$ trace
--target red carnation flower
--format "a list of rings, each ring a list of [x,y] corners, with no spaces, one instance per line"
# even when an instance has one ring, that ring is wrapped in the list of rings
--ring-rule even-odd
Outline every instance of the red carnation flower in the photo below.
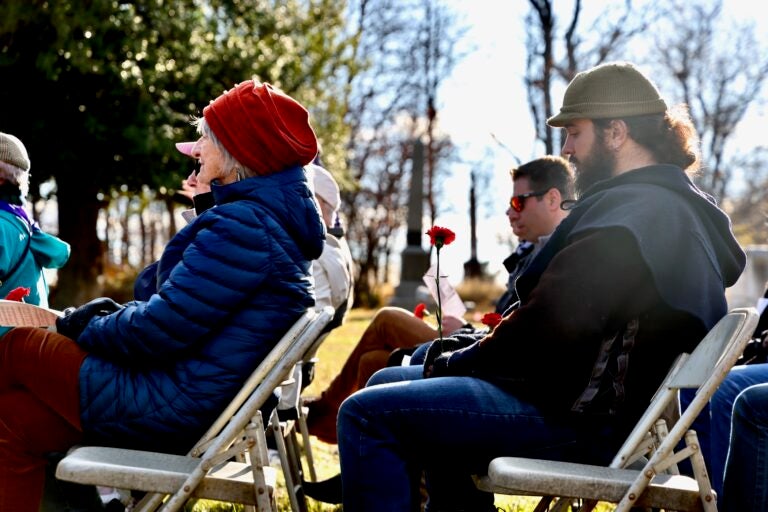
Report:
[[[456,237],[455,233],[449,229],[444,227],[434,226],[425,233],[430,236],[430,244],[440,249],[443,245],[448,245],[454,241]]]
[[[23,298],[30,295],[30,288],[24,287],[17,287],[9,292],[5,298],[5,300],[24,302]]]
[[[442,308],[440,290],[440,251],[443,246],[449,244],[455,240],[456,236],[454,232],[444,227],[434,226],[425,233],[430,236],[431,245],[437,248],[437,262],[435,279],[437,291],[437,301],[436,318],[438,326],[438,333],[441,347],[443,338],[442,323]]]
[[[427,307],[425,303],[420,303],[415,306],[415,307],[413,312],[416,317],[420,319],[422,319],[426,316],[430,315],[429,311],[425,308]]]
[[[502,321],[502,315],[498,313],[492,312],[493,313],[488,313],[483,316],[481,320],[482,323],[492,329]]]

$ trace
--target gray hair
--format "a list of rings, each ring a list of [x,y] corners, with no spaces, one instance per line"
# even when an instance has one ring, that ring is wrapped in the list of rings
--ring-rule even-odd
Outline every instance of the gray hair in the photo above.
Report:
[[[29,192],[29,172],[0,160],[0,178],[3,178],[7,181],[19,187],[22,198],[26,198]]]
[[[257,173],[239,162],[224,146],[217,137],[206,121],[204,117],[194,119],[193,124],[200,135],[205,136],[220,150],[224,158],[224,162],[225,168],[229,168],[232,172],[236,173],[237,181],[250,177],[256,177]]]

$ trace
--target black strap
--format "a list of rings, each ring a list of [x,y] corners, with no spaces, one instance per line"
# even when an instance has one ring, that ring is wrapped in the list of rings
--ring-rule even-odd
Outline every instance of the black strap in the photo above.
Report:
[[[30,248],[32,235],[32,232],[28,232],[27,237],[27,241],[24,250],[19,258],[16,263],[3,279],[0,279],[0,286],[1,286],[10,279],[10,278],[19,268],[25,259]]]

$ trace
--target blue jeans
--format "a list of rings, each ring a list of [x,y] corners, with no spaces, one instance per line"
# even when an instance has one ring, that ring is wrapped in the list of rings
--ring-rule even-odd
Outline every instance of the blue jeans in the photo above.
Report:
[[[728,374],[710,400],[708,405],[694,422],[691,428],[697,432],[703,455],[707,464],[713,489],[721,496],[723,489],[723,476],[728,449],[731,436],[731,415],[735,399],[745,389],[755,384],[768,383],[768,364],[735,366]],[[683,390],[680,394],[681,407],[685,407],[692,401],[695,390]]]
[[[386,512],[416,510],[420,501],[418,490],[421,471],[425,470],[429,498],[427,511],[478,511],[493,510],[493,495],[475,490],[470,474],[485,474],[489,462],[493,457],[505,455],[560,460],[584,460],[585,453],[593,457],[586,462],[608,463],[618,446],[603,440],[613,433],[603,420],[589,426],[576,424],[571,418],[547,416],[536,408],[489,382],[472,377],[445,377],[422,379],[422,366],[386,367],[374,374],[366,387],[347,398],[342,405],[338,417],[338,436],[343,488],[344,512]]]
[[[428,342],[422,344],[417,347],[411,355],[410,365],[423,365],[426,355],[427,351],[432,343],[433,342]]]
[[[734,403],[731,442],[726,464],[720,510],[727,512],[768,510],[768,384],[760,384],[748,388],[739,395]]]

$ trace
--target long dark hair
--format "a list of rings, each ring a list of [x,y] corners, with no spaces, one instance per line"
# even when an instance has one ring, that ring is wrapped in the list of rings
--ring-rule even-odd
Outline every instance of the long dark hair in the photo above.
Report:
[[[657,162],[676,165],[684,170],[691,177],[699,173],[701,162],[698,135],[690,117],[687,106],[682,104],[672,108],[661,114],[653,114],[621,118],[626,124],[633,140],[650,151]],[[604,129],[608,127],[612,119],[594,119],[595,129]]]

